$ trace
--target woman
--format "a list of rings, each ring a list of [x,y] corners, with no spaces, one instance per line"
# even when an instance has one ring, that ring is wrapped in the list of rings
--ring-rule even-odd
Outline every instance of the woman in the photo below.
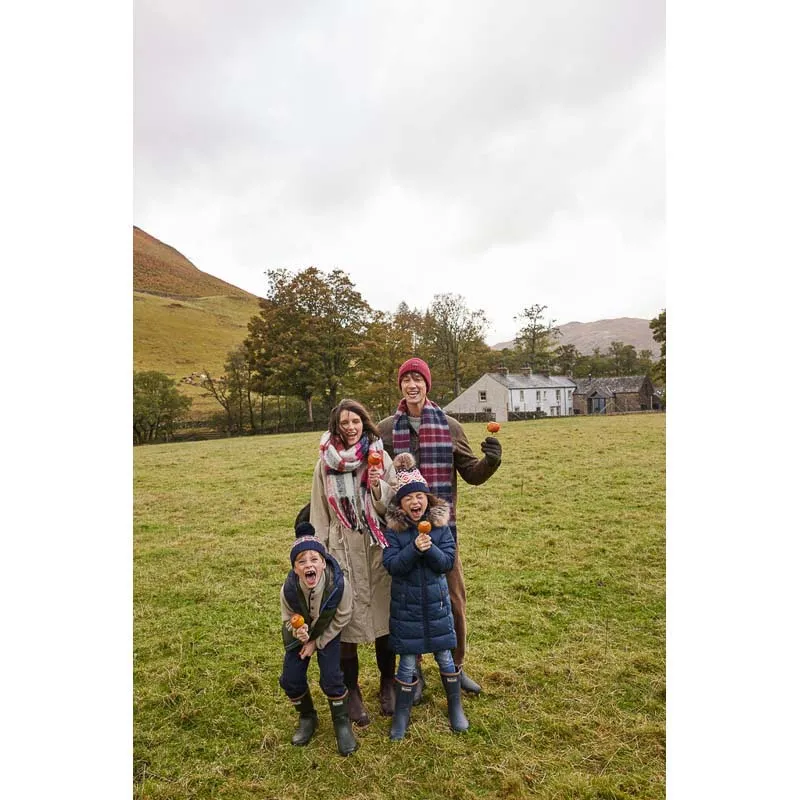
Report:
[[[394,709],[394,654],[388,646],[391,579],[383,566],[382,555],[387,542],[381,527],[383,517],[392,495],[395,471],[390,457],[385,453],[377,427],[364,407],[353,399],[343,399],[331,412],[328,429],[320,440],[320,456],[313,475],[310,511],[310,521],[320,539],[339,564],[353,590],[353,616],[341,635],[341,666],[350,696],[349,713],[354,723],[362,727],[370,723],[358,683],[359,669],[357,644],[374,642],[379,671],[381,712],[390,716]],[[368,459],[373,453],[378,454],[377,465],[369,464]]]

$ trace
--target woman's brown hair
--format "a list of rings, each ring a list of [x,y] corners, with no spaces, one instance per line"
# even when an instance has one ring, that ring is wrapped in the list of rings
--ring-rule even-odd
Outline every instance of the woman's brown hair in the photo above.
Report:
[[[369,413],[363,405],[354,399],[344,398],[332,409],[329,420],[329,425],[328,429],[332,436],[342,442],[343,438],[339,430],[339,421],[342,411],[349,411],[358,415],[362,422],[364,431],[371,442],[381,437],[376,424],[373,421]]]

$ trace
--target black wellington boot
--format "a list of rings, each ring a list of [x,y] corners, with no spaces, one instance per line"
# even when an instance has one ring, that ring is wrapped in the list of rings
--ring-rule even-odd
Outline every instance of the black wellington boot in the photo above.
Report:
[[[355,658],[341,659],[340,664],[342,670],[344,683],[349,692],[349,718],[356,725],[360,727],[364,727],[370,724],[370,718],[364,705],[362,696],[361,689],[358,683],[359,669],[359,663],[357,655]]]
[[[396,684],[395,703],[395,707],[390,732],[390,740],[395,741],[402,740],[405,736],[407,728],[410,722],[410,715],[416,688],[419,681],[418,679],[412,683],[405,683],[395,679]]]
[[[448,715],[451,728],[454,732],[460,733],[468,731],[469,723],[464,713],[461,702],[461,690],[460,675],[458,671],[454,673],[440,673],[441,679],[447,695]]]
[[[358,750],[359,744],[352,731],[352,725],[349,716],[349,692],[338,698],[328,698],[338,750],[341,756],[347,756]]]
[[[481,687],[477,682],[472,679],[463,671],[463,667],[456,667],[460,675],[460,684],[463,691],[478,695],[481,691]]]
[[[305,694],[299,698],[290,700],[300,714],[297,726],[293,734],[291,741],[292,745],[299,746],[304,746],[309,742],[315,731],[318,725],[318,716],[314,706],[310,691],[307,690]]]

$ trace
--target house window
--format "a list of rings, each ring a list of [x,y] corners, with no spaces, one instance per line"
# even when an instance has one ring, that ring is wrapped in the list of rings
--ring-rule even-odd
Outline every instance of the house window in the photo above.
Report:
[[[522,401],[524,400],[524,392],[525,391],[521,390],[519,392],[519,400]]]
[[[556,401],[559,402],[560,402],[561,398],[561,392],[560,390],[556,390]]]
[[[538,403],[541,399],[541,391],[537,390],[536,393],[536,400]]]
[[[486,390],[479,391],[479,402],[485,402],[487,398],[486,392]]]

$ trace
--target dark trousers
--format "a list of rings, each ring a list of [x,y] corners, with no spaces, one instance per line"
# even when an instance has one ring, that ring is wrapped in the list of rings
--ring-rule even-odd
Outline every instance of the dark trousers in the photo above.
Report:
[[[465,658],[467,629],[465,608],[466,604],[466,594],[462,566],[459,553],[458,545],[456,545],[455,560],[453,568],[446,575],[457,641],[457,645],[453,651],[453,657],[456,667],[462,666]]]
[[[326,696],[336,698],[343,696],[346,690],[340,665],[340,636],[336,636],[324,649],[315,651],[320,672],[320,687]],[[304,695],[308,690],[307,673],[311,658],[300,659],[299,655],[300,647],[285,653],[282,673],[280,679],[280,685],[290,699],[296,699]]]

